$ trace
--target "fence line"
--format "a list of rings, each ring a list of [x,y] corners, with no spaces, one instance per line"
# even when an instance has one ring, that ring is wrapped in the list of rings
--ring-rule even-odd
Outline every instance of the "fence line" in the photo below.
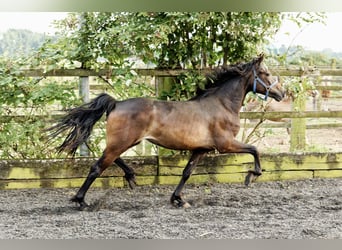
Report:
[[[46,160],[24,162],[0,161],[0,190],[10,188],[69,187],[79,187],[90,166],[96,159],[85,159],[70,160],[60,159],[58,164],[50,163]],[[329,153],[297,154],[263,154],[261,161],[265,173],[258,180],[262,181],[293,179],[335,177],[342,177],[342,153],[331,154]],[[137,174],[137,181],[139,185],[167,184],[177,184],[180,176],[188,157],[180,155],[169,157],[163,156],[143,158],[136,157],[126,160],[135,167]],[[246,173],[253,165],[253,160],[250,156],[238,155],[223,155],[219,156],[208,156],[204,166],[219,166],[216,168],[198,167],[189,182],[242,182]],[[305,118],[342,118],[342,110],[335,111],[312,111],[246,112],[240,112],[240,119]],[[41,70],[22,70],[22,76],[31,77],[70,77],[111,76],[112,70],[102,70],[96,71],[92,70],[76,69],[67,70],[62,69],[45,72]],[[342,76],[342,69],[298,70],[279,69],[275,68],[270,71],[281,76],[295,76],[311,75],[316,76],[321,75]],[[107,172],[104,176],[98,179],[94,186],[106,187],[110,186],[121,187],[127,185],[121,172]],[[186,70],[132,69],[140,75],[160,77],[177,76],[188,71]],[[0,116],[0,123],[5,123],[13,120],[17,123],[28,119],[24,116]],[[47,116],[38,115],[34,117],[51,122],[60,118],[61,114],[51,114]],[[342,91],[342,86],[315,86],[319,90],[327,90]],[[324,128],[322,124],[306,125],[306,129],[313,128]],[[201,70],[202,73],[208,73],[210,69]],[[289,124],[276,125],[288,128]],[[333,124],[328,127],[342,126],[340,124]],[[84,167],[79,167],[80,163]]]
[[[88,173],[89,166],[93,165],[97,159],[93,158],[78,158],[76,159],[15,160],[0,160],[0,190],[6,189],[35,188],[77,188],[82,184]],[[263,154],[260,159],[263,169],[263,173],[256,181],[270,181],[291,180],[321,178],[333,178],[342,177],[342,153],[312,153],[298,154],[279,153],[275,154]],[[248,171],[254,168],[254,160],[251,155],[237,154],[227,154],[223,155],[208,155],[201,161],[190,178],[188,183],[243,183],[245,177]],[[162,156],[124,157],[125,162],[135,169],[137,185],[176,185],[179,181],[185,166],[188,160],[188,156],[182,155],[174,155],[170,156]],[[94,183],[91,187],[99,187],[106,188],[127,186],[123,173],[120,168],[108,168]]]
[[[288,111],[281,111],[255,112],[240,112],[240,118],[245,119],[267,119],[272,120],[270,119],[287,118],[324,118],[331,118],[342,117],[342,110],[340,111]]]
[[[103,76],[110,77],[116,72],[112,69],[91,70],[83,69],[58,69],[45,72],[43,69],[31,69],[29,70],[22,70],[20,76],[31,77],[79,77],[80,81],[79,88],[80,96],[82,96],[85,102],[89,100],[89,76]],[[240,119],[267,119],[290,118],[296,119],[311,118],[342,118],[342,110],[335,111],[295,111],[259,112],[240,112]],[[271,68],[270,71],[275,75],[292,77],[307,76],[311,76],[315,77],[322,76],[342,76],[342,69],[312,68],[303,69],[303,68],[294,69],[278,68]],[[190,71],[185,69],[172,69],[168,70],[162,69],[131,69],[141,76],[153,76],[157,79],[162,79],[165,77],[174,77]],[[342,91],[342,85],[325,86],[317,85],[316,89],[321,91],[325,90]],[[0,122],[5,122],[13,119],[19,122],[24,118],[20,116],[0,116]],[[197,71],[203,74],[209,73],[212,69],[201,69]],[[60,115],[51,115],[47,119],[57,119]],[[37,116],[37,119],[46,119],[48,117]],[[306,125],[301,126],[306,128]]]
[[[342,110],[340,111],[301,111],[303,112],[295,111],[270,111],[264,112],[244,111],[240,112],[240,119],[265,119],[269,120],[283,118],[342,118]],[[8,122],[11,120],[18,122],[25,121],[23,120],[27,119],[25,115],[17,115],[13,116],[0,116],[0,122]],[[56,120],[62,117],[64,115],[57,114],[48,116],[42,115],[36,115],[35,118],[42,120]]]
[[[97,76],[109,76],[113,75],[114,70],[110,69],[102,69],[98,70],[82,69],[57,69],[49,71],[46,71],[42,69],[26,69],[21,71],[21,76],[32,77],[39,77],[43,76],[50,77],[65,77],[72,76],[76,77]],[[276,74],[282,76],[292,76],[315,75],[342,76],[342,69],[321,69],[317,68],[311,69],[293,69],[275,68],[271,68],[270,70],[272,74]],[[194,70],[182,69],[152,69],[132,68],[131,70],[135,71],[138,75],[145,76],[155,76],[160,77],[177,76],[186,73],[190,71],[197,71],[204,74],[211,72],[212,69],[207,68],[203,69]]]

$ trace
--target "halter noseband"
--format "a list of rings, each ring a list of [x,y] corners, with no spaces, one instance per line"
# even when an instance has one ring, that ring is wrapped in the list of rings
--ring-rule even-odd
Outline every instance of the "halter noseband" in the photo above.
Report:
[[[269,91],[277,84],[278,84],[278,79],[277,79],[270,85],[266,85],[266,83],[260,78],[258,76],[254,67],[253,68],[254,79],[253,88],[253,93],[256,94],[256,87],[257,83],[260,83],[266,90],[265,97],[263,98],[259,96],[258,97],[265,101],[266,101],[269,95]]]

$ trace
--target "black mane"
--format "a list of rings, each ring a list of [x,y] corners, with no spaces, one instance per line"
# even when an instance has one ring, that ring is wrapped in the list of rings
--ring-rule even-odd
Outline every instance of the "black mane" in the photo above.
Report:
[[[196,96],[190,99],[192,100],[207,96],[211,93],[212,93],[217,89],[230,80],[236,77],[240,76],[244,76],[250,72],[255,64],[262,59],[258,57],[247,63],[239,63],[232,65],[219,67],[215,69],[210,73],[206,76],[205,85],[204,83],[204,88],[197,87],[196,94]]]

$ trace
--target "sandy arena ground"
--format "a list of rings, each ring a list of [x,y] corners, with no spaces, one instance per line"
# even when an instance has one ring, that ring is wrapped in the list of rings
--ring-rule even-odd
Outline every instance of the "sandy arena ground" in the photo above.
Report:
[[[300,181],[254,183],[251,187],[247,188],[240,184],[187,185],[184,191],[186,199],[193,205],[189,209],[177,209],[169,204],[169,198],[175,186],[136,187],[133,191],[127,188],[117,188],[105,190],[93,188],[89,190],[86,200],[91,206],[84,211],[79,211],[75,205],[67,200],[75,193],[75,189],[42,189],[20,190],[0,190],[0,239],[77,239],[81,238],[98,239],[115,239],[119,238],[134,239],[285,239],[310,239],[314,238],[333,239],[337,238],[342,239],[342,179],[313,179]]]

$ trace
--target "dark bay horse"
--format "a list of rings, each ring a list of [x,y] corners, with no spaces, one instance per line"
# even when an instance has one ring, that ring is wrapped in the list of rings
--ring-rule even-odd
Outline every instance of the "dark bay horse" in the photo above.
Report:
[[[84,200],[87,191],[96,178],[100,176],[102,172],[114,162],[125,172],[125,177],[131,188],[136,184],[134,172],[132,168],[126,165],[120,155],[128,149],[145,139],[153,143],[166,148],[178,150],[190,150],[192,154],[184,170],[180,182],[171,196],[171,203],[181,208],[190,205],[182,199],[181,194],[182,189],[198,163],[209,151],[216,150],[220,153],[248,153],[254,156],[255,163],[254,170],[249,171],[245,180],[246,185],[262,174],[258,151],[254,146],[241,143],[234,139],[240,128],[240,122],[239,113],[247,93],[251,91],[265,95],[266,100],[268,96],[280,102],[284,96],[284,90],[278,82],[277,77],[273,77],[262,63],[264,57],[262,55],[247,63],[242,63],[220,68],[207,77],[206,86],[204,90],[199,89],[195,97],[187,101],[162,101],[144,98],[135,98],[119,101],[106,94],[102,94],[88,103],[70,110],[64,118],[56,125],[51,128],[51,136],[56,136],[63,132],[68,133],[63,143],[59,146],[58,150],[67,152],[73,155],[81,144],[86,142],[92,130],[94,124],[106,113],[107,117],[106,124],[106,147],[102,155],[91,168],[88,176],[72,201],[79,203],[81,208],[87,206]]]

